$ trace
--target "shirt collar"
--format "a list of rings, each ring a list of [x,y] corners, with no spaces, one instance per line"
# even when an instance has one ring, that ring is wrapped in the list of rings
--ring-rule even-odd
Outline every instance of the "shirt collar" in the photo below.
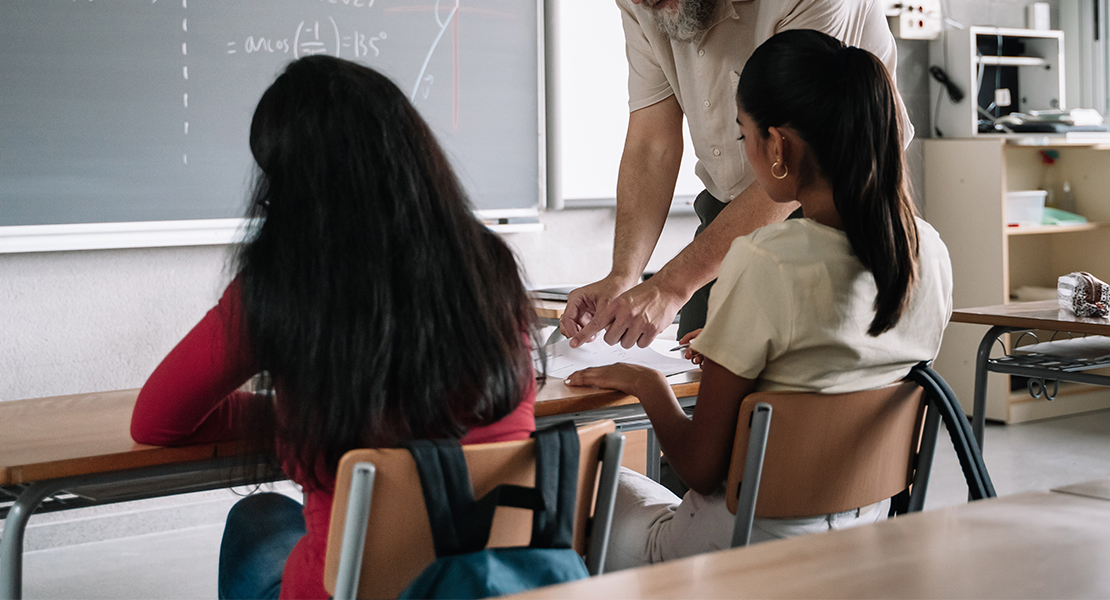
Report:
[[[738,17],[738,13],[735,5],[751,2],[754,0],[720,0],[717,5],[714,12],[709,29],[711,29],[723,21]]]

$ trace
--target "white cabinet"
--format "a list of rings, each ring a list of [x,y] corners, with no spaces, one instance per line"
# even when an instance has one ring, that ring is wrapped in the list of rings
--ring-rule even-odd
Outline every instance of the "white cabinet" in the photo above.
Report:
[[[983,136],[967,139],[925,140],[925,218],[936,228],[949,249],[953,265],[955,309],[1009,303],[1013,291],[1023,286],[1055,288],[1058,276],[1075,271],[1087,271],[1107,282],[1110,276],[1110,146],[1067,144],[1056,138]],[[1004,199],[1006,192],[1037,189],[1043,174],[1039,150],[1049,147],[1061,153],[1056,165],[1058,182],[1070,181],[1077,201],[1077,212],[1089,218],[1090,224],[1067,226],[1010,227],[1005,224]],[[991,373],[989,379],[986,417],[995,421],[1016,422],[1110,407],[1110,389],[1063,383],[1058,398],[1051,402],[1031,398],[1024,387],[1011,392],[1011,376]],[[977,346],[988,327],[956,323],[948,325],[936,368],[949,382],[970,414],[973,395],[974,369]],[[1006,342],[1008,347],[1033,341],[1028,335],[1019,341],[1016,333]]]

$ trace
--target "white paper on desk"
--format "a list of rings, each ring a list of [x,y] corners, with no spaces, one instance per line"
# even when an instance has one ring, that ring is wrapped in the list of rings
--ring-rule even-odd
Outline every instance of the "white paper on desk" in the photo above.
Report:
[[[609,365],[621,362],[648,367],[661,372],[666,376],[693,370],[698,367],[688,360],[663,353],[651,347],[626,349],[619,345],[609,346],[600,336],[595,340],[572,350],[567,339],[544,347],[547,357],[547,376],[563,379],[575,372],[588,367]],[[674,341],[656,340],[667,345],[673,345]],[[537,359],[536,367],[538,373],[540,366]]]

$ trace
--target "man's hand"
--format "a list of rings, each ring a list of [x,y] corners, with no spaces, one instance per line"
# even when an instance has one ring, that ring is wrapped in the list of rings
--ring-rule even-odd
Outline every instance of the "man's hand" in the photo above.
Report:
[[[601,330],[605,330],[604,341],[611,346],[620,343],[626,349],[634,346],[647,347],[659,333],[673,322],[675,316],[687,299],[678,294],[662,289],[653,278],[636,286],[600,307],[584,325],[570,339],[570,345],[575,348],[594,339]]]
[[[583,343],[588,343],[596,337],[596,329],[587,340],[577,335],[614,299],[634,285],[634,282],[628,283],[610,274],[604,279],[574,290],[568,295],[567,305],[560,319],[560,332],[565,337],[579,340],[571,343],[572,347],[577,347]]]

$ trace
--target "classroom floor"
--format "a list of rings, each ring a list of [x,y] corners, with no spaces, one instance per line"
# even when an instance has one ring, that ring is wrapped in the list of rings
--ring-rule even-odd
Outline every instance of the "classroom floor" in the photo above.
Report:
[[[161,532],[31,551],[25,555],[24,588],[26,598],[198,599],[215,597],[217,560],[222,524],[207,524]],[[1070,483],[1110,478],[1110,410],[1019,425],[987,425],[985,459],[999,496],[1031,490],[1043,490]],[[966,502],[966,491],[955,455],[942,434],[938,447],[927,498],[926,511]],[[228,497],[206,498],[208,503],[218,508],[235,502],[229,493]]]

